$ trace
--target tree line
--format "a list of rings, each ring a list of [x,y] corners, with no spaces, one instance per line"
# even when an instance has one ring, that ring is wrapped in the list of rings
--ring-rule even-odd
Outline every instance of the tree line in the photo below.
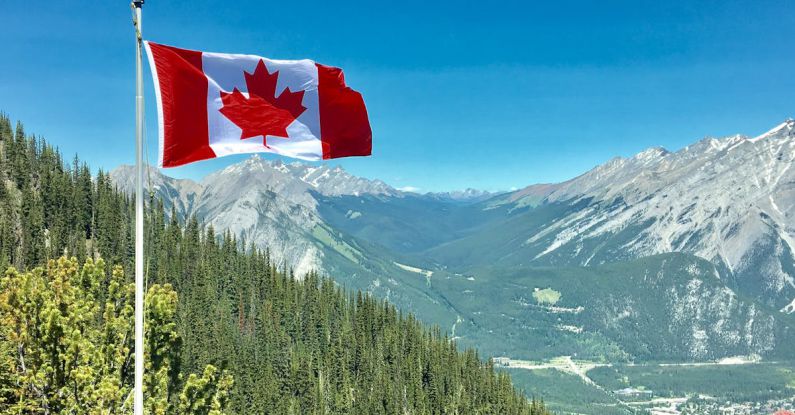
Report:
[[[145,215],[147,296],[147,370],[146,395],[148,412],[167,414],[549,414],[541,401],[529,400],[513,387],[508,374],[497,371],[474,350],[461,350],[439,327],[429,328],[388,303],[361,292],[350,292],[315,272],[296,277],[290,268],[274,264],[268,250],[261,250],[227,232],[219,233],[194,217],[181,218],[165,209],[163,201],[150,196]],[[128,413],[131,384],[132,323],[133,205],[130,197],[117,190],[105,172],[95,174],[76,157],[67,163],[58,150],[41,139],[27,134],[20,122],[13,128],[7,115],[0,115],[0,268],[8,269],[1,281],[0,304],[0,409],[4,413]]]

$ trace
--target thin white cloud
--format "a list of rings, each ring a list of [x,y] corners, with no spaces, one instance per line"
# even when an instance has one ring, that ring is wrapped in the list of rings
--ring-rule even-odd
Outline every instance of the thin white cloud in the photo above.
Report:
[[[402,186],[404,187],[400,187],[397,189],[403,192],[419,193],[421,189],[421,188],[413,186]]]

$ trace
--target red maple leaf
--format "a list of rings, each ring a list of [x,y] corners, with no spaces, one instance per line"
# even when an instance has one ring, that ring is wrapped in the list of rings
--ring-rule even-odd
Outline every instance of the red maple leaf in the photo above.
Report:
[[[232,93],[220,92],[223,106],[219,111],[227,118],[242,129],[241,140],[252,137],[263,136],[263,145],[267,146],[266,135],[287,137],[286,128],[307,109],[302,104],[304,91],[292,92],[288,87],[276,98],[276,88],[279,72],[269,73],[262,59],[260,60],[253,73],[244,72],[248,93],[248,98],[235,87]]]

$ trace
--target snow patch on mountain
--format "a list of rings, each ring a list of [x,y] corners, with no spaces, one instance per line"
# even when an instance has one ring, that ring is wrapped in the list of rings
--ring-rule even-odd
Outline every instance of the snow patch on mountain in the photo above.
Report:
[[[789,314],[795,313],[795,299],[793,299],[790,303],[780,310],[781,312]]]
[[[795,127],[795,120],[791,119],[787,119],[787,120],[770,130],[765,133],[750,139],[750,141],[754,142],[779,135],[791,133]]]

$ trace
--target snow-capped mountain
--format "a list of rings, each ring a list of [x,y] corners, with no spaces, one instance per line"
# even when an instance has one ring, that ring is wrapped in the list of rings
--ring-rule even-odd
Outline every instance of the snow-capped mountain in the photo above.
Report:
[[[167,178],[154,168],[147,175],[155,192],[183,218],[194,214],[220,232],[229,230],[246,242],[269,248],[272,256],[301,274],[312,269],[324,270],[348,287],[367,290],[390,300],[430,322],[454,329],[462,344],[481,346],[478,339],[499,337],[491,353],[523,353],[536,337],[521,330],[534,326],[574,352],[594,355],[613,349],[621,359],[709,359],[748,353],[778,356],[792,337],[790,313],[795,313],[795,171],[789,168],[795,160],[795,121],[789,120],[759,137],[707,138],[676,152],[654,147],[629,158],[615,158],[568,182],[534,185],[514,192],[494,195],[474,190],[421,195],[397,190],[382,182],[353,176],[340,167],[266,160],[255,156],[196,181]],[[550,310],[527,301],[538,287],[551,287],[562,296],[561,310],[574,310],[563,321],[553,306]],[[119,187],[132,191],[133,169],[124,165],[110,174]],[[538,343],[537,356],[555,352]]]
[[[379,180],[370,180],[353,176],[340,167],[317,166],[301,163],[284,163],[280,160],[270,161],[255,155],[246,160],[209,175],[198,183],[191,180],[169,178],[153,168],[148,171],[145,180],[165,203],[167,209],[173,208],[180,217],[195,215],[220,232],[229,230],[245,242],[269,249],[276,260],[292,266],[299,275],[313,269],[322,269],[323,250],[318,247],[315,234],[323,222],[317,212],[316,193],[327,196],[359,196],[364,195],[401,197],[401,193]],[[122,189],[131,193],[134,183],[134,167],[122,166],[111,172],[111,178]]]
[[[424,196],[443,201],[447,201],[465,203],[473,203],[483,201],[504,192],[492,192],[471,188],[465,188],[467,189],[444,192],[435,192],[425,193]]]
[[[795,171],[795,120],[789,120],[754,138],[739,135],[722,138],[707,138],[673,153],[661,148],[651,148],[629,158],[616,158],[572,180],[554,185],[532,186],[514,193],[492,204],[519,207],[542,203],[578,206],[555,218],[524,240],[533,261],[590,265],[669,252],[687,252],[709,260],[719,265],[738,290],[785,311],[792,312],[795,307]]]
[[[350,195],[355,196],[370,195],[400,196],[400,192],[380,180],[372,180],[352,175],[339,166],[333,168],[323,165],[311,165],[300,162],[284,163],[278,160],[270,163],[272,168],[287,173],[309,185],[320,193],[327,196],[335,196]],[[259,157],[254,155],[251,159],[255,160]]]

